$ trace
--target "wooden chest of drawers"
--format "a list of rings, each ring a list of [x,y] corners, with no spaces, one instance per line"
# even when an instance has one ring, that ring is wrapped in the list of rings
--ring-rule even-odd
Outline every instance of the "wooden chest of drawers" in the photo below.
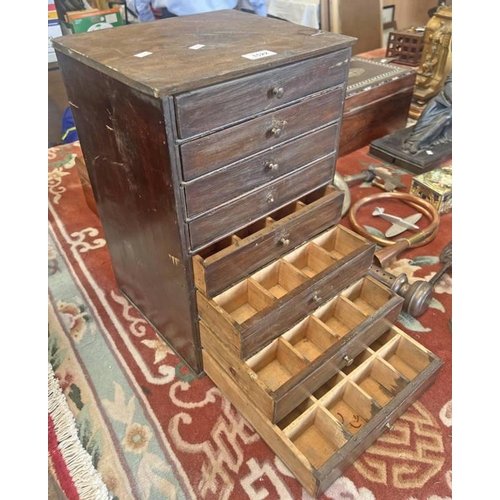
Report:
[[[207,274],[210,292],[226,286],[339,221],[342,194],[329,187],[334,172],[351,46],[355,39],[236,11],[222,11],[63,37],[54,42],[116,277],[120,289],[197,374],[203,372],[192,259]],[[236,246],[217,253],[229,240]]]
[[[235,11],[221,11],[58,38],[53,43],[64,78],[118,286],[197,375],[207,373],[279,454],[308,491],[315,496],[342,471],[336,450],[346,448],[353,457],[368,446],[432,378],[440,361],[393,328],[403,300],[367,275],[376,246],[339,224],[344,194],[332,186],[353,38]],[[328,414],[334,403],[354,399],[366,424],[362,444],[349,425]],[[317,433],[326,433],[325,452],[309,451],[306,442]]]

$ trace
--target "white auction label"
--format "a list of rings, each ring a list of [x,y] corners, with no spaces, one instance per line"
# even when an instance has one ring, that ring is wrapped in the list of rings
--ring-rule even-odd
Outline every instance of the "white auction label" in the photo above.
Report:
[[[198,50],[204,47],[206,45],[201,44],[197,44],[189,47],[187,48],[194,50]]]
[[[252,60],[254,60],[267,57],[274,55],[276,55],[276,53],[268,50],[262,50],[260,51],[251,53],[243,55],[241,56],[243,57]]]
[[[135,57],[141,58],[151,55],[152,53],[148,51],[145,51],[137,54],[135,54]]]

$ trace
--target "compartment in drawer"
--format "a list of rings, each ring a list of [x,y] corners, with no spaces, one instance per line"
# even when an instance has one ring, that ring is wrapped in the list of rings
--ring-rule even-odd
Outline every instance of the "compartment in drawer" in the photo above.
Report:
[[[253,280],[248,279],[237,285],[227,292],[217,297],[214,301],[233,318],[236,323],[242,324],[257,313],[265,309],[274,303],[274,299],[266,290],[261,287]]]
[[[284,340],[279,338],[261,350],[256,357],[251,360],[248,364],[260,380],[268,387],[272,390],[276,389],[299,373],[307,364],[305,359],[298,354],[295,350],[290,348],[289,344]]]
[[[353,378],[358,386],[381,406],[384,406],[400,392],[410,381],[401,373],[397,370],[384,359],[377,356],[368,363],[364,363],[360,369]]]
[[[349,289],[350,290],[343,295],[350,300],[363,314],[368,315],[385,303],[392,292],[386,287],[382,285],[376,280],[368,276],[367,279],[361,282],[356,286]]]
[[[187,214],[188,218],[193,218],[213,209],[296,170],[318,159],[335,153],[338,123],[319,130],[271,148],[263,152],[185,183],[184,188]]]
[[[314,243],[310,243],[283,258],[292,263],[294,267],[300,270],[302,274],[310,278],[314,277],[314,276],[330,266],[336,261],[331,255],[322,248]]]
[[[378,403],[367,394],[356,384],[347,379],[346,382],[330,390],[327,394],[321,401],[322,406],[328,410],[329,412],[350,434],[355,435],[379,412],[381,408]]]
[[[327,413],[322,406],[316,406],[305,415],[295,421],[295,425],[290,425],[287,430],[286,434],[288,438],[314,468],[318,469],[340,449],[347,441],[342,426]]]
[[[337,224],[341,216],[344,194],[330,184],[316,190],[256,221],[235,233],[205,248],[193,257],[193,270],[196,287],[209,297],[212,297],[291,249],[330,227]]]
[[[442,361],[396,327],[392,327],[388,335],[382,335],[375,346],[377,350],[366,348],[362,362],[348,374],[342,371],[332,376],[315,393],[310,395],[291,412],[276,423],[272,423],[262,411],[262,407],[249,402],[245,389],[225,366],[217,361],[208,350],[203,349],[204,368],[207,374],[249,422],[285,464],[311,496],[316,497],[322,493],[392,424],[418,399],[437,377]],[[410,382],[399,371],[393,371],[388,361],[399,344],[414,366],[419,366],[420,370]],[[381,398],[379,387],[384,387],[389,396]],[[416,360],[424,357],[429,360],[425,367]]]
[[[178,134],[180,138],[186,138],[219,128],[223,126],[284,105],[292,101],[339,84],[346,80],[350,53],[350,48],[344,50],[255,74],[245,77],[177,95],[175,100]]]
[[[366,316],[362,314],[352,302],[341,296],[332,302],[316,311],[315,315],[335,334],[337,338],[342,338],[350,331],[357,326],[364,320]]]
[[[273,296],[278,299],[282,297],[306,281],[307,277],[296,268],[288,262],[284,260],[280,260],[252,275],[253,279],[259,283]]]
[[[283,143],[291,139],[336,122],[341,117],[344,86],[340,86],[308,97],[299,102],[278,110],[272,111],[247,121],[194,140],[184,143],[179,146],[182,163],[183,179],[188,181]],[[338,136],[334,141],[338,142]]]
[[[197,250],[229,234],[241,229],[262,217],[275,211],[303,195],[329,183],[332,178],[335,162],[335,156],[327,156],[256,190],[221,206],[188,222],[190,243],[193,251]]]
[[[198,309],[200,318],[227,343],[232,346],[241,358],[246,359],[318,307],[329,300],[355,280],[366,274],[372,262],[375,245],[338,224],[335,228],[326,231],[332,235],[343,232],[352,233],[357,240],[357,247],[346,253],[344,248],[334,257],[313,240],[305,244],[246,278],[241,282],[229,288],[220,294],[210,298],[198,291],[197,296]],[[223,306],[227,302],[244,300],[240,295],[250,288],[254,291],[259,291],[262,297],[258,300],[265,301],[268,305],[261,310],[257,310],[247,317],[237,314]],[[278,265],[282,270],[281,285],[274,289],[275,295],[262,284],[269,286],[264,278],[272,276]],[[310,267],[299,269],[293,263],[304,253],[314,255],[308,262],[315,270],[314,275],[309,272]],[[313,258],[318,260],[316,253],[320,253],[324,258],[320,264],[310,262]],[[286,262],[277,265],[282,260]]]
[[[433,356],[430,352],[421,349],[408,337],[397,336],[390,342],[381,346],[378,352],[392,366],[405,377],[409,380],[412,380],[432,362]]]
[[[277,422],[291,412],[341,369],[346,373],[363,363],[370,354],[367,350],[367,346],[373,344],[373,340],[385,332],[397,317],[403,302],[402,298],[391,292],[391,296],[383,306],[368,317],[362,314],[354,304],[340,294],[310,314],[303,317],[300,321],[246,360],[241,360],[236,337],[228,337],[220,330],[213,330],[201,318],[200,323],[201,345],[217,359],[231,373],[238,384],[248,395],[248,399],[258,406],[270,421]],[[330,316],[340,301],[342,310],[340,314],[355,315],[355,319],[350,322],[351,329],[338,335],[319,318]],[[365,276],[361,281],[369,279]]]
[[[283,335],[293,347],[299,353],[310,362],[317,358],[326,351],[341,338],[336,335],[323,323],[313,316],[309,316],[303,321]]]

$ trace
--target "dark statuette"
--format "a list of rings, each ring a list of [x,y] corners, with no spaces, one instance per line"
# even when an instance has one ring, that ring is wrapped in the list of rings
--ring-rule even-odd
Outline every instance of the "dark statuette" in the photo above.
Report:
[[[445,81],[443,89],[434,97],[427,104],[412,130],[410,135],[403,140],[402,145],[403,150],[412,154],[427,150],[439,144],[451,143],[452,139],[452,72],[450,72]]]
[[[370,143],[369,154],[387,163],[392,164],[416,174],[424,173],[439,167],[451,160],[452,154],[452,72],[450,71],[447,76],[442,90],[428,101],[421,114],[414,125],[406,127],[388,135],[375,140]]]

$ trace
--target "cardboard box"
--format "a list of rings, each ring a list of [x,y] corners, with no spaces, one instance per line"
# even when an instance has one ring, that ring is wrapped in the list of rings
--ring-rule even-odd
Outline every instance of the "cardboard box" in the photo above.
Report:
[[[72,33],[80,33],[116,27],[123,25],[121,13],[119,8],[114,8],[105,10],[90,9],[87,11],[81,11],[67,12],[66,16],[67,18],[66,26],[70,29]]]
[[[446,166],[432,170],[426,173],[415,176],[412,180],[410,189],[410,193],[427,201],[435,207],[440,215],[448,213],[452,211],[452,165],[446,165]]]

